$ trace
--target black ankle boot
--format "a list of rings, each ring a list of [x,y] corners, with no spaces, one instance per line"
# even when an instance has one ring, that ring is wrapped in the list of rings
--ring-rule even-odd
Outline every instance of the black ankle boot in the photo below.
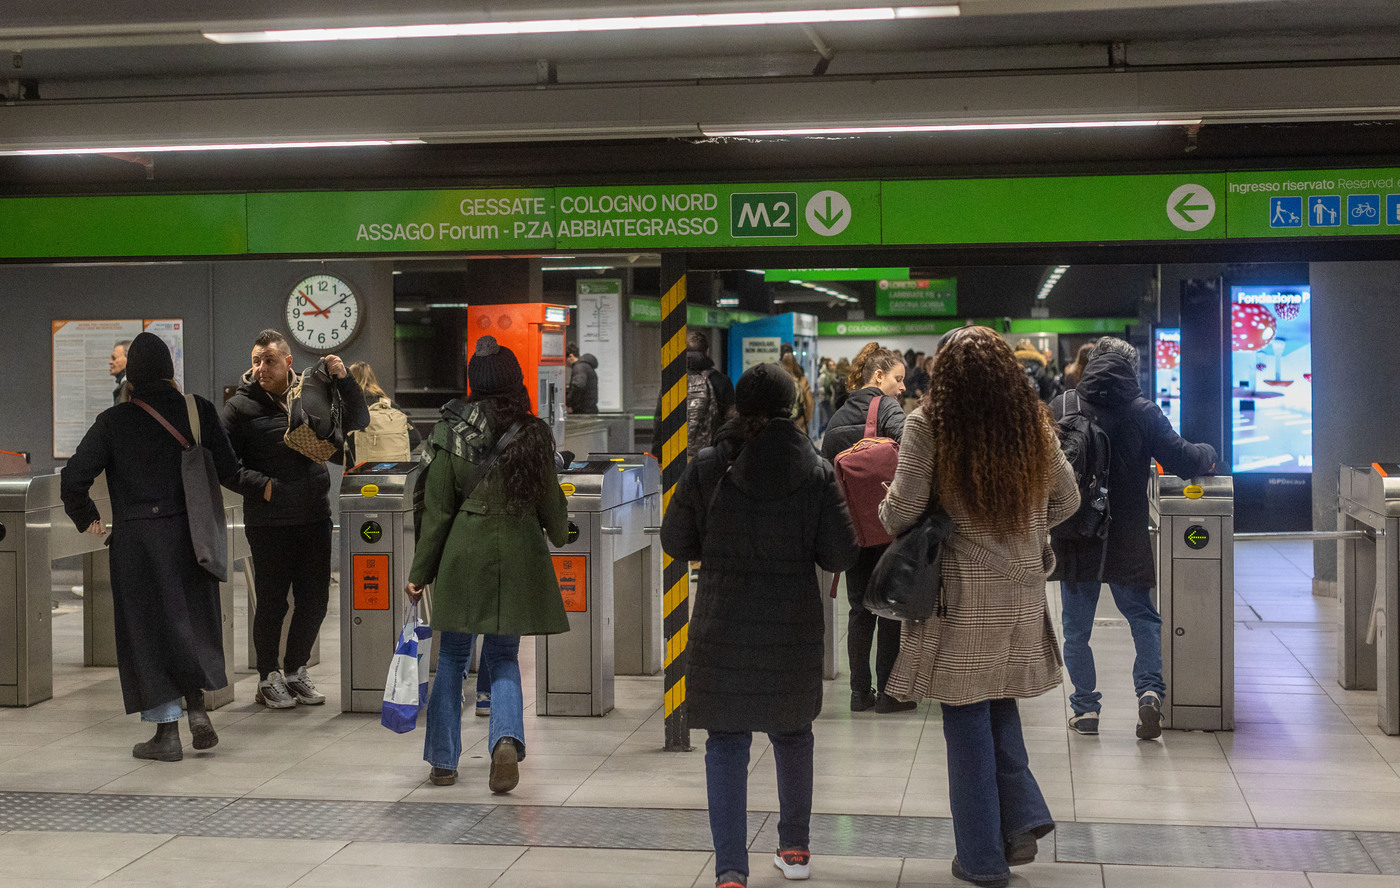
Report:
[[[179,737],[178,722],[157,724],[156,732],[152,739],[142,743],[135,744],[133,748],[133,756],[137,758],[169,762],[181,761],[183,757],[182,745]]]
[[[192,737],[193,748],[197,750],[207,750],[218,744],[218,737],[205,708],[204,695],[201,691],[190,695],[185,698],[186,706]]]

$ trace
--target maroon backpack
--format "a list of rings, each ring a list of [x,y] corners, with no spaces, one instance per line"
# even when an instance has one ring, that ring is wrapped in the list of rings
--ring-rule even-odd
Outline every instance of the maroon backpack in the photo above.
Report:
[[[833,461],[837,481],[845,497],[858,544],[862,547],[876,546],[891,542],[893,538],[884,528],[879,519],[878,508],[886,494],[886,484],[893,480],[898,460],[898,444],[893,438],[877,436],[877,416],[883,395],[872,399],[867,415],[863,438],[847,449],[836,455]]]

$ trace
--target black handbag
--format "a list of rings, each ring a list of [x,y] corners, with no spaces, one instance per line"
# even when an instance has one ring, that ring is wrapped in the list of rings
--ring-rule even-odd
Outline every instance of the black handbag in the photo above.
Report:
[[[138,399],[130,400],[160,422],[181,446],[181,472],[187,517],[196,560],[200,567],[222,583],[228,580],[228,546],[226,520],[221,488],[212,454],[202,443],[201,428],[194,396],[186,393],[185,398],[194,441],[190,442],[150,405]]]
[[[943,601],[941,568],[944,543],[953,531],[953,519],[941,508],[932,505],[917,523],[897,536],[888,546],[875,566],[867,586],[863,602],[866,609],[880,617],[902,621],[922,621],[947,612]]]

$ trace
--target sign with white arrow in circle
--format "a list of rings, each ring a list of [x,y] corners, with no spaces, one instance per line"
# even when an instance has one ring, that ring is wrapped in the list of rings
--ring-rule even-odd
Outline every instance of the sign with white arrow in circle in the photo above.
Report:
[[[851,221],[852,211],[850,201],[839,192],[832,190],[823,190],[814,195],[806,204],[805,217],[810,229],[820,235],[829,237],[839,234],[847,228]]]
[[[1168,218],[1175,227],[1185,231],[1196,231],[1208,225],[1214,217],[1216,207],[1214,198],[1210,191],[1203,186],[1195,184],[1184,184],[1172,191],[1167,201],[1166,210]]]

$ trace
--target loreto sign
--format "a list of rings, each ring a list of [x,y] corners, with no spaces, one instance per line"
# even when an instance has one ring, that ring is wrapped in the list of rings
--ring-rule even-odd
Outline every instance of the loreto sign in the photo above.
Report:
[[[876,315],[888,317],[918,317],[955,315],[957,311],[957,288],[955,279],[916,279],[912,280],[881,280],[877,282]]]

